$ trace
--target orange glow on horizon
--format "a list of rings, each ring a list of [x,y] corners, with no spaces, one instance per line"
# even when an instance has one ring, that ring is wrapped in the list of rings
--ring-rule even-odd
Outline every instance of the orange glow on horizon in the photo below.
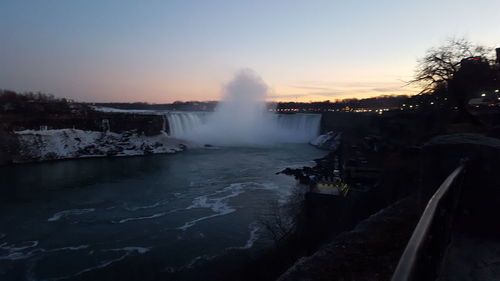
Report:
[[[357,94],[351,95],[341,95],[329,97],[323,96],[317,96],[313,95],[309,96],[304,96],[293,98],[275,98],[266,100],[269,102],[302,102],[306,103],[311,102],[323,102],[328,100],[331,102],[335,102],[336,100],[353,99],[361,99],[377,97],[382,96],[394,96],[403,95],[412,96],[418,94],[418,92],[402,92],[400,93],[396,93],[386,94],[380,93],[366,94],[366,93],[355,95]]]

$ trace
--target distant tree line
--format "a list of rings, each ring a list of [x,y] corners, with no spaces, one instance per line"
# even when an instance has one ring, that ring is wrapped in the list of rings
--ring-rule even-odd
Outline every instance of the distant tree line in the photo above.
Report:
[[[361,99],[352,98],[332,101],[328,100],[320,102],[281,102],[277,103],[276,110],[281,111],[288,109],[294,109],[299,111],[308,112],[321,111],[319,112],[356,109],[373,109],[373,110],[381,108],[398,108],[410,98],[408,95],[384,95],[376,97]]]
[[[208,101],[204,102],[198,101],[177,101],[167,104],[154,104],[142,102],[126,103],[92,103],[92,105],[98,106],[115,108],[122,109],[127,109],[150,110],[167,110],[190,111],[213,111],[217,105],[217,101]]]
[[[0,113],[7,114],[11,113],[15,114],[20,113],[32,114],[41,113],[67,113],[71,111],[70,104],[73,101],[63,98],[57,98],[50,94],[38,92],[34,93],[33,92],[19,93],[9,90],[0,90]]]
[[[39,92],[31,92],[19,93],[10,90],[0,89],[0,102],[4,103],[9,102],[44,102],[63,103],[67,103],[71,101],[64,98],[57,98],[53,96],[55,95]]]
[[[329,101],[329,100],[317,102],[272,102],[268,103],[268,109],[276,110],[287,109],[296,109],[303,112],[309,112],[326,111],[340,109],[347,107],[355,109],[358,108],[368,108],[372,109],[381,108],[392,108],[399,107],[410,99],[411,97],[404,95],[386,95],[377,97],[362,99],[351,98],[341,100]],[[178,101],[168,104],[153,104],[140,102],[130,103],[93,103],[91,105],[124,109],[163,110],[196,111],[213,111],[219,102],[213,101],[204,102],[202,101],[187,101],[185,102]]]

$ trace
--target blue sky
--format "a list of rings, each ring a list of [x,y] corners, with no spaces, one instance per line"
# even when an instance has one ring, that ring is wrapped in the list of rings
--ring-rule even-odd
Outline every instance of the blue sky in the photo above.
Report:
[[[213,100],[219,98],[222,86],[241,68],[250,68],[259,74],[270,87],[270,100],[320,100],[388,94],[413,93],[417,90],[402,85],[412,76],[417,60],[430,47],[442,44],[446,38],[464,36],[474,42],[494,47],[500,46],[500,1],[487,0],[467,1],[462,0],[448,1],[257,1],[115,1],[95,0],[79,1],[45,0],[41,1],[1,0],[0,5],[0,88],[22,91],[41,91],[81,101],[143,101],[159,103],[180,100]]]

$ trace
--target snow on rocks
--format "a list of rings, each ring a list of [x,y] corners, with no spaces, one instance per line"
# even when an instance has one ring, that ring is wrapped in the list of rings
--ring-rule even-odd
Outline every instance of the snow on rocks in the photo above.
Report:
[[[328,150],[334,151],[338,149],[339,146],[341,141],[341,137],[342,133],[338,131],[338,133],[331,131],[327,133],[319,136],[315,139],[310,142],[310,144],[318,148]]]
[[[108,107],[96,106],[91,106],[92,109],[96,111],[110,113],[119,113],[138,114],[155,114],[157,113],[153,110],[143,110],[125,109],[121,109]]]
[[[120,133],[107,132],[87,131],[72,129],[58,129],[56,130],[40,130],[42,131],[29,130],[19,131],[15,132],[18,138],[20,146],[19,151],[14,160],[17,163],[43,161],[48,160],[80,158],[116,156],[129,156],[164,153],[174,153],[185,149],[186,145],[179,140],[163,134],[152,136],[139,135],[132,131]]]

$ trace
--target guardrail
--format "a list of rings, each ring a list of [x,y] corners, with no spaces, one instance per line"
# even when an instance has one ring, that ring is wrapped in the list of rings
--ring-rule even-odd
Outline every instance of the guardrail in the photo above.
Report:
[[[465,163],[463,163],[451,173],[436,191],[429,201],[400,259],[397,267],[392,277],[391,281],[410,281],[423,280],[427,281],[434,280],[437,276],[442,259],[450,238],[454,215],[457,207],[461,191],[461,186],[457,179],[461,174],[465,167]]]

